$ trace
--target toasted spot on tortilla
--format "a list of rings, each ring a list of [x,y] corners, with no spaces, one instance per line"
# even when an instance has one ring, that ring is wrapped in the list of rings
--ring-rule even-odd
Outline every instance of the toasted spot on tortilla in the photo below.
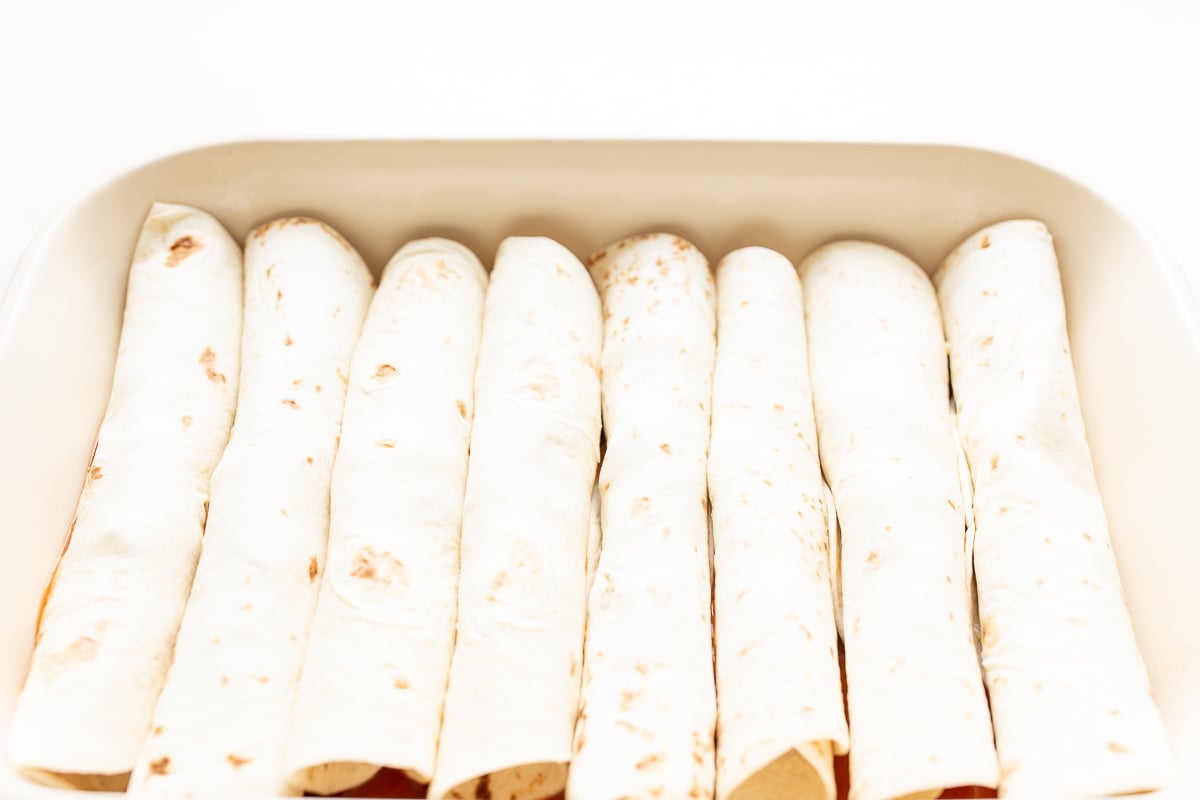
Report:
[[[393,681],[393,686],[398,689],[408,689],[410,685],[404,678],[398,678]]]
[[[308,576],[310,583],[315,580],[319,572],[318,560],[316,556],[311,556],[308,568]]]
[[[284,345],[289,347],[293,345],[294,341],[289,332],[285,337]]]
[[[1090,543],[1095,541],[1092,537],[1086,532],[1082,532],[1082,536],[1084,540]]]
[[[664,442],[660,445],[659,449],[663,451],[666,455],[671,455],[671,449],[669,443]]]
[[[394,583],[408,584],[407,569],[404,563],[388,552],[377,552],[374,548],[367,546],[356,551],[353,557],[350,574],[353,577],[383,585],[390,585]]]
[[[164,265],[169,268],[173,268],[177,266],[193,253],[202,248],[204,242],[201,238],[190,235],[185,235],[175,240],[170,246]]]
[[[205,368],[207,378],[214,383],[223,384],[227,382],[226,376],[220,373],[215,370],[216,354],[210,347],[206,347],[199,359],[199,364]]]
[[[56,653],[50,653],[43,658],[43,663],[46,674],[50,675],[62,669],[91,661],[98,654],[99,644],[94,638],[87,636],[82,636],[77,638],[63,650]]]
[[[982,340],[980,344],[980,350],[985,349],[990,346],[991,346],[994,340],[993,336],[989,335]]]
[[[181,418],[181,424],[184,429],[189,428],[193,423],[193,418],[189,415],[183,415]]]
[[[100,466],[93,466],[89,471],[88,476],[90,480],[100,480],[103,476],[102,470]]]
[[[158,775],[165,775],[169,773],[170,759],[167,755],[160,758],[149,762],[149,770],[151,774]]]
[[[396,441],[393,439],[383,439],[378,442],[378,446],[391,449],[396,447]]]
[[[460,415],[463,419],[467,419],[467,410],[465,402],[460,399],[456,401],[456,406]]]
[[[662,763],[662,757],[656,754],[648,756],[637,763],[634,767],[639,771],[648,769],[657,764]]]
[[[1129,752],[1128,749],[1119,743],[1114,741],[1110,741],[1107,746],[1110,751],[1117,754],[1124,754]]]
[[[990,245],[990,238],[988,235],[984,235],[981,240],[980,247],[982,249],[987,249]]]
[[[389,364],[382,364],[378,366],[376,373],[373,376],[373,378],[382,380],[394,376],[397,372],[396,368]]]
[[[282,404],[296,410],[300,409],[298,402],[294,399],[285,398],[281,400]]]
[[[236,755],[231,753],[227,755],[227,760],[235,769],[243,766],[251,762],[252,759]]]
[[[990,462],[991,468],[992,470],[996,470],[998,467],[999,459],[999,455],[993,455]]]

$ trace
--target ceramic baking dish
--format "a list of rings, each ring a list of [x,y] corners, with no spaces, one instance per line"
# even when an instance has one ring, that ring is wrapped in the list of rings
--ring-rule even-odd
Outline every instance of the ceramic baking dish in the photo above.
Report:
[[[26,670],[44,585],[64,541],[109,391],[131,251],[143,217],[154,199],[191,204],[210,210],[240,239],[256,224],[285,213],[319,216],[344,233],[375,270],[407,239],[436,233],[462,240],[487,261],[504,235],[548,234],[581,254],[630,233],[663,229],[693,240],[713,261],[735,247],[753,244],[772,246],[797,261],[821,243],[841,237],[866,237],[898,248],[929,269],[970,232],[988,223],[1015,216],[1038,216],[1056,235],[1083,409],[1127,598],[1173,747],[1174,779],[1167,797],[1200,797],[1200,695],[1200,636],[1193,616],[1200,608],[1200,538],[1194,505],[1200,471],[1200,311],[1175,265],[1135,223],[1085,187],[1041,166],[996,153],[955,147],[783,143],[407,142],[260,142],[218,146],[174,155],[128,172],[80,198],[52,221],[25,255],[0,306],[0,727],[4,744],[12,705]],[[0,797],[60,795],[31,785],[0,764]]]

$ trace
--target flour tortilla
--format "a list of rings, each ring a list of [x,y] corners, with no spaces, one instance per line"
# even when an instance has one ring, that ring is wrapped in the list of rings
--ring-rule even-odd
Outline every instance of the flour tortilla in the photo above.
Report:
[[[585,615],[585,574],[590,521],[590,500],[598,462],[601,421],[598,367],[601,343],[600,303],[586,269],[570,252],[549,238],[515,237],[504,240],[498,251],[487,298],[476,383],[476,409],[462,529],[458,627],[431,797],[541,798],[556,794],[564,786],[579,698]]]
[[[145,220],[134,256],[111,396],[79,504],[70,544],[58,566],[44,612],[29,676],[17,703],[9,735],[9,760],[22,773],[41,782],[68,788],[121,790],[127,782],[163,683],[200,548],[211,474],[230,435],[236,398],[241,335],[242,277],[240,250],[227,232],[207,213],[185,206],[156,203]]]
[[[793,264],[775,251],[754,247],[733,251],[717,266],[718,340],[713,392],[712,437],[708,474],[713,519],[715,636],[718,708],[717,800],[753,800],[757,798],[836,798],[832,753],[846,753],[848,740],[837,651],[837,634],[829,564],[829,530],[810,390],[801,287]]]
[[[454,635],[457,600],[458,551],[474,396],[474,378],[488,276],[476,257],[459,243],[429,238],[405,245],[386,266],[352,361],[340,446],[333,472],[328,560],[307,652],[286,762],[295,783],[306,790],[328,795],[360,785],[384,766],[405,771],[416,782],[428,783],[432,776]]]
[[[131,792],[160,796],[283,794],[298,792],[285,778],[283,751],[324,558],[329,521],[329,484],[345,393],[345,378],[371,293],[371,278],[359,255],[337,234],[316,220],[289,217],[253,231],[246,243],[246,302],[239,406],[232,438],[214,474],[210,516],[200,561],[177,641],[171,669],[131,782]]]
[[[1074,796],[1139,792],[1162,786],[1167,774],[1167,743],[1125,605],[1085,433],[1067,338],[1061,283],[1051,235],[1041,222],[1022,220],[1001,223],[974,234],[949,256],[936,278],[943,307],[962,437],[974,484],[975,548],[984,666],[989,688],[1002,773],[1001,787],[1004,796]]]
[[[809,357],[822,464],[837,505],[841,534],[842,592],[851,742],[851,799],[858,800],[937,796],[942,789],[959,786],[996,786],[997,766],[987,705],[972,635],[964,546],[966,508],[961,491],[941,322],[932,285],[920,268],[898,253],[873,243],[845,242],[822,247],[801,266],[809,345]]]
[[[567,794],[572,800],[612,800],[620,797],[711,798],[714,790],[714,745],[715,709],[706,477],[715,328],[712,276],[705,259],[688,241],[667,234],[637,236],[616,243],[592,257],[592,271],[604,302],[603,403],[607,447],[600,478],[603,541],[596,578],[590,594],[583,697]]]

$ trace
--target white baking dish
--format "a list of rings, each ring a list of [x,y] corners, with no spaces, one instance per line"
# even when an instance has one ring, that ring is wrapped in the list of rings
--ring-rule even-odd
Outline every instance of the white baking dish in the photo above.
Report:
[[[13,701],[24,677],[44,585],[63,544],[108,395],[131,253],[142,218],[154,199],[191,204],[212,211],[239,239],[256,224],[287,212],[317,215],[343,232],[377,272],[404,240],[436,233],[460,239],[488,260],[506,234],[554,236],[580,255],[629,233],[662,229],[682,234],[715,260],[733,248],[754,243],[775,248],[796,260],[834,237],[865,237],[897,247],[930,269],[964,236],[987,223],[1014,216],[1040,217],[1056,235],[1084,413],[1130,609],[1172,742],[1175,774],[1169,797],[1200,797],[1200,716],[1200,633],[1193,618],[1200,607],[1200,537],[1193,504],[1200,474],[1200,312],[1177,268],[1136,224],[1084,187],[1043,167],[996,153],[952,147],[768,143],[317,142],[231,144],[182,153],[130,171],[76,201],[46,228],[23,259],[0,306],[0,737],[4,743]],[[30,785],[0,765],[0,797],[50,796],[59,792]]]

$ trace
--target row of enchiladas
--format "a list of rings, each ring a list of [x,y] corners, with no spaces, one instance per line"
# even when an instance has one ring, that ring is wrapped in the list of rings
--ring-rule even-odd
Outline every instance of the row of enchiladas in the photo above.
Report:
[[[664,233],[627,238],[581,261],[545,238],[505,239],[489,273],[466,247],[440,238],[410,242],[387,264],[376,290],[364,261],[342,237],[318,220],[286,217],[252,231],[244,252],[213,217],[190,207],[156,204],[145,222],[134,258],[113,388],[68,544],[47,593],[31,668],[13,720],[9,756],[21,771],[42,783],[173,797],[346,792],[385,768],[403,771],[433,797],[708,798],[835,797],[834,755],[849,752],[851,798],[935,797],[949,787],[996,787],[1014,797],[1148,791],[1164,782],[1166,742],[1123,599],[1079,410],[1052,239],[1040,222],[1006,221],[969,237],[930,278],[900,253],[863,241],[827,244],[796,269],[783,255],[755,246],[730,253],[713,269],[691,243]]]

